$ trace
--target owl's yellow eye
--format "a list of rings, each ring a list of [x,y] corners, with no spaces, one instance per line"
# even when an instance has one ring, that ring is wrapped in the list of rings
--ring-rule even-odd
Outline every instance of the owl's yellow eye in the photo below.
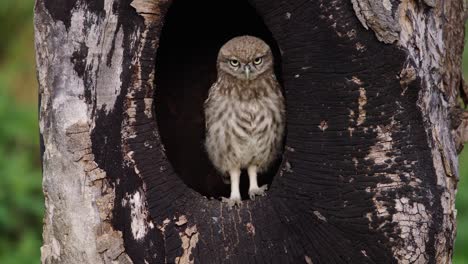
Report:
[[[232,65],[230,66],[237,67],[239,66],[239,61],[235,59],[231,59],[233,60],[229,60],[229,63]]]
[[[255,65],[260,65],[262,62],[262,57],[259,57],[255,58],[253,62],[254,62]]]

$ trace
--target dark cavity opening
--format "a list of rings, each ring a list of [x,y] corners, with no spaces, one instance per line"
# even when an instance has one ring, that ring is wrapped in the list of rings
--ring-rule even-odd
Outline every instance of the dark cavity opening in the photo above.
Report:
[[[222,45],[230,39],[236,36],[249,34],[260,38],[269,44],[273,51],[275,58],[276,74],[281,83],[281,56],[275,40],[261,18],[247,0],[200,1],[186,0],[174,0],[168,11],[160,39],[160,45],[157,51],[155,85],[155,111],[162,142],[165,147],[167,157],[178,175],[190,187],[205,196],[218,198],[222,196],[229,197],[230,193],[230,186],[223,183],[221,177],[213,167],[204,149],[205,130],[203,104],[211,85],[216,79],[216,62],[217,54]],[[268,172],[259,175],[259,184],[271,184],[274,176],[278,170],[281,161],[277,161]],[[248,199],[248,177],[244,170],[241,177],[241,194],[243,199]]]

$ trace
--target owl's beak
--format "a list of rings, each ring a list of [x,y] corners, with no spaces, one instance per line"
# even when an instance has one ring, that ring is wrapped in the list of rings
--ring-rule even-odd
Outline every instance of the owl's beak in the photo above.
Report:
[[[251,69],[249,65],[245,65],[244,68],[244,72],[247,80],[248,79],[250,78]]]

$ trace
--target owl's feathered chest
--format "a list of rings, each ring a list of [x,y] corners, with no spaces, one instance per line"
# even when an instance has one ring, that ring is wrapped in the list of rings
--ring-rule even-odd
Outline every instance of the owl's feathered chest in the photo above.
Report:
[[[205,103],[205,112],[207,127],[210,127],[215,122],[221,122],[224,126],[237,125],[245,132],[252,136],[257,132],[261,132],[265,130],[265,126],[273,129],[273,126],[283,122],[284,109],[283,100],[279,85],[273,77],[269,79],[260,79],[255,82],[249,83],[239,83],[227,82],[220,79],[211,87],[207,101]]]
[[[263,89],[254,89],[258,87],[233,87],[232,84],[228,84],[218,81],[211,87],[208,99],[205,103],[206,132],[206,147],[213,162],[220,170],[224,170],[235,164],[244,167],[254,162],[261,168],[266,167],[275,156],[280,145],[284,127],[284,108],[283,99],[278,83],[274,80],[259,81],[256,85],[263,85]],[[224,85],[232,85],[226,88]]]

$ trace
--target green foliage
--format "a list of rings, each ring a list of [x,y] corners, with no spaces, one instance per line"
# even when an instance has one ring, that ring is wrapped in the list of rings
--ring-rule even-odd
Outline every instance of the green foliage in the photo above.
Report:
[[[465,144],[464,150],[462,152],[459,157],[459,170],[460,180],[458,184],[458,191],[456,197],[457,221],[457,234],[455,243],[453,263],[456,264],[463,264],[468,263],[468,190],[468,144]],[[466,46],[468,34],[465,37],[465,48],[463,56],[463,70],[465,79],[468,79],[468,49]],[[468,23],[464,25],[467,27]]]
[[[43,201],[41,189],[41,175],[39,159],[37,117],[34,108],[24,106],[18,107],[3,88],[0,91],[0,147],[0,234],[0,263],[34,263],[39,259],[39,248],[41,244],[41,232],[43,209]]]
[[[34,0],[0,0],[0,34],[2,38],[0,42],[0,229],[0,264],[20,264],[39,263],[40,253],[43,211],[44,201],[41,188],[41,173],[39,153],[39,137],[37,117],[37,87],[34,66],[33,26],[32,21]],[[468,220],[468,145],[460,156],[460,181],[458,188],[456,207],[458,211],[457,219],[458,231],[455,245],[454,264],[461,264],[468,263]],[[468,54],[464,54],[464,61],[465,76],[468,76]]]
[[[13,43],[14,38],[7,37],[13,35],[12,32],[17,32],[26,22],[32,25],[33,10],[34,0],[0,0],[0,36],[2,36],[2,41],[0,41],[0,61],[3,59],[2,54],[4,54],[9,45]]]
[[[41,234],[44,203],[41,187],[41,173],[39,153],[39,134],[37,118],[37,86],[35,81],[32,24],[32,16],[33,0],[0,0],[0,34],[3,38],[0,42],[0,200],[0,264],[11,264],[38,263],[40,258]]]
[[[457,235],[455,243],[455,251],[453,263],[458,264],[463,264],[468,263],[468,199],[468,147],[467,145],[459,157],[460,167],[460,181],[458,186],[458,190],[456,199],[457,219]]]

